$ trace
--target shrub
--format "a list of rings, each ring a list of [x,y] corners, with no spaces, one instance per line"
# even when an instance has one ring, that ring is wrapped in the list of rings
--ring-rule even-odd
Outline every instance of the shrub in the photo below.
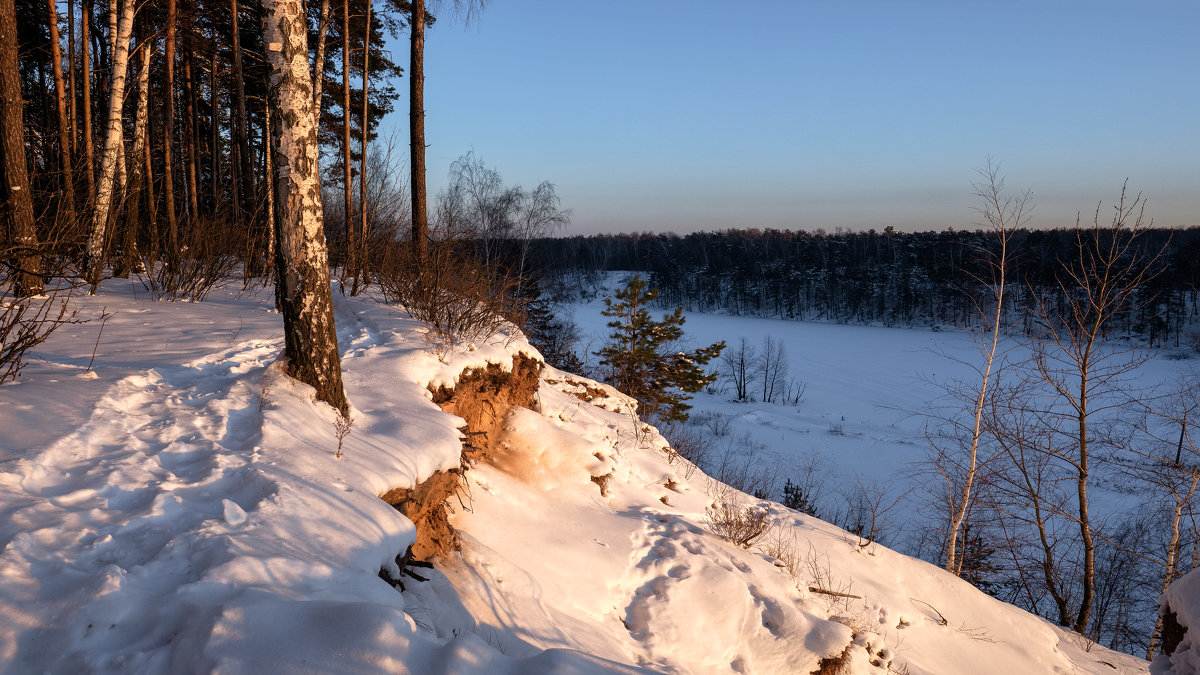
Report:
[[[451,240],[430,242],[427,263],[421,268],[416,264],[407,245],[397,244],[377,277],[385,300],[402,304],[412,316],[426,324],[434,341],[450,347],[465,342],[478,342],[490,338],[512,323],[520,323],[522,303],[516,292],[518,287],[517,279],[501,270],[479,263],[471,254]]]
[[[742,506],[726,494],[705,511],[705,524],[711,532],[743,548],[748,548],[764,536],[770,530],[770,523],[767,518],[767,510],[757,506]]]

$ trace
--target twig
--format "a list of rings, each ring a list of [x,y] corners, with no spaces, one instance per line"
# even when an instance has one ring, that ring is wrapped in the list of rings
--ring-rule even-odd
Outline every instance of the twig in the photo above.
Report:
[[[95,356],[98,350],[98,345],[101,339],[102,333],[108,319],[112,317],[116,313],[106,313],[106,307],[102,307],[102,314],[101,318],[102,322],[100,327],[91,357],[85,373],[86,374],[91,371]]]

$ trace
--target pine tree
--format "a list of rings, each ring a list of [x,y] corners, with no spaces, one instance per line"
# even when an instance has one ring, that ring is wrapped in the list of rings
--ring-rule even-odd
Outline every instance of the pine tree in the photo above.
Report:
[[[606,325],[614,329],[607,344],[596,353],[601,359],[600,363],[608,367],[608,382],[639,401],[643,414],[663,422],[675,422],[687,420],[690,395],[716,380],[716,373],[706,373],[703,366],[718,356],[725,345],[724,341],[690,352],[672,351],[672,347],[682,338],[684,319],[681,306],[654,322],[646,307],[658,297],[658,291],[650,288],[636,275],[625,288],[614,292],[615,299],[606,299],[603,314],[614,319]]]

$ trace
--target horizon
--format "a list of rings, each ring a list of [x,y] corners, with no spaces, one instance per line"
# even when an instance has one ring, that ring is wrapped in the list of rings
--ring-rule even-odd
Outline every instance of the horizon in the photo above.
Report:
[[[1147,216],[1163,227],[1200,225],[1200,132],[1200,95],[1190,71],[1200,59],[1200,46],[1189,33],[1200,20],[1200,3],[1161,1],[1135,7],[1114,0],[1047,3],[1023,0],[952,3],[934,0],[785,3],[766,1],[740,6],[735,21],[679,1],[598,6],[535,0],[516,0],[477,12],[468,25],[447,6],[426,38],[427,165],[431,200],[445,184],[449,163],[471,150],[510,183],[529,187],[549,179],[575,217],[565,233],[704,231],[737,228],[867,231],[891,226],[903,232],[969,228],[976,219],[971,185],[988,156],[995,159],[1013,192],[1032,191],[1033,227],[1071,226],[1077,213],[1088,221],[1097,204],[1115,203],[1124,182],[1148,201]],[[407,82],[400,81],[396,110],[380,126],[407,141]],[[406,64],[407,31],[389,46]]]

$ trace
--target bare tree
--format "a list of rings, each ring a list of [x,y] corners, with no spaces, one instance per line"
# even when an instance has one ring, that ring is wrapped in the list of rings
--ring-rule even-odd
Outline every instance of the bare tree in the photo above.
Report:
[[[519,189],[507,188],[500,174],[495,168],[489,167],[472,150],[454,161],[450,168],[450,183],[447,189],[446,207],[456,233],[470,235],[479,242],[484,264],[491,262],[501,241],[509,237],[514,227],[514,213],[520,197]]]
[[[755,370],[762,387],[762,402],[767,403],[772,403],[786,394],[788,367],[786,351],[782,341],[769,335],[764,338],[762,349],[755,364]]]
[[[116,193],[118,165],[123,157],[122,109],[128,65],[128,60],[135,6],[133,0],[121,0],[119,19],[112,37],[112,66],[107,127],[100,177],[96,192],[92,223],[85,251],[84,274],[92,286],[91,293],[95,293],[103,268],[103,247]],[[116,18],[117,8],[115,4],[111,14]]]
[[[288,374],[316,388],[316,397],[346,414],[349,408],[343,388],[330,285],[330,276],[322,221],[316,119],[306,41],[305,18],[300,3],[277,0],[265,0],[263,26],[270,75],[269,100],[276,199],[276,275],[277,295],[284,320],[285,348]]]
[[[1159,595],[1165,594],[1169,585],[1181,574],[1181,563],[1184,552],[1184,527],[1188,518],[1195,515],[1197,491],[1200,486],[1200,451],[1195,434],[1200,408],[1200,384],[1193,379],[1178,382],[1168,394],[1148,408],[1143,430],[1150,441],[1145,451],[1135,453],[1122,465],[1126,473],[1147,486],[1152,492],[1164,496],[1168,513],[1167,540],[1162,548],[1162,559],[1152,558],[1152,562],[1163,569]],[[1160,647],[1163,618],[1158,614],[1148,642],[1146,658],[1152,660]]]
[[[553,183],[544,180],[534,190],[527,192],[518,189],[513,228],[513,232],[520,242],[520,254],[517,272],[520,278],[525,277],[525,265],[530,245],[533,239],[547,236],[557,229],[566,226],[570,221],[572,213],[570,209],[561,209],[561,201],[557,195]]]
[[[1003,540],[1003,552],[1016,575],[1015,591],[1005,599],[1042,614],[1048,595],[1059,625],[1069,626],[1071,622],[1070,585],[1063,570],[1071,567],[1070,523],[1061,517],[1068,512],[1068,496],[1060,490],[1061,476],[1053,462],[1054,440],[1034,411],[1034,390],[1024,381],[1016,381],[1006,386],[1003,382],[993,383],[993,393],[986,398],[987,430],[994,437],[1003,466],[993,467],[988,482],[994,491],[990,505],[999,515],[998,524]]]
[[[745,337],[741,337],[737,346],[724,352],[721,357],[721,367],[723,374],[733,382],[736,396],[738,401],[746,401],[749,396],[749,387],[753,382],[755,375],[754,364],[758,361],[757,350],[753,345],[749,345]]]
[[[1034,293],[1033,311],[1038,323],[1031,333],[1034,371],[1050,392],[1051,405],[1041,407],[1042,419],[1059,439],[1052,447],[1053,457],[1072,468],[1076,492],[1076,518],[1083,551],[1081,578],[1082,595],[1072,626],[1078,632],[1086,632],[1095,592],[1095,540],[1088,501],[1088,492],[1093,446],[1103,442],[1101,430],[1093,423],[1101,412],[1114,409],[1127,401],[1122,392],[1124,378],[1146,360],[1144,352],[1115,345],[1108,338],[1115,319],[1138,302],[1138,291],[1150,277],[1157,257],[1142,250],[1138,239],[1145,229],[1144,204],[1140,194],[1129,200],[1124,187],[1110,223],[1103,226],[1098,205],[1091,227],[1082,228],[1077,221],[1074,258],[1065,262],[1052,293]]]
[[[956,574],[961,574],[963,562],[958,550],[958,540],[971,506],[972,495],[979,466],[979,448],[983,430],[983,415],[996,361],[999,342],[1003,330],[1005,293],[1007,281],[1008,251],[1012,230],[1023,226],[1027,220],[1029,192],[1016,196],[1006,194],[1004,179],[1000,176],[998,167],[989,159],[979,173],[982,180],[974,185],[975,193],[982,203],[979,208],[985,224],[998,241],[999,252],[982,251],[990,277],[971,279],[982,292],[971,299],[980,322],[980,333],[974,334],[981,359],[975,368],[978,379],[964,475],[956,476],[945,473],[950,501],[950,515],[944,569]]]

